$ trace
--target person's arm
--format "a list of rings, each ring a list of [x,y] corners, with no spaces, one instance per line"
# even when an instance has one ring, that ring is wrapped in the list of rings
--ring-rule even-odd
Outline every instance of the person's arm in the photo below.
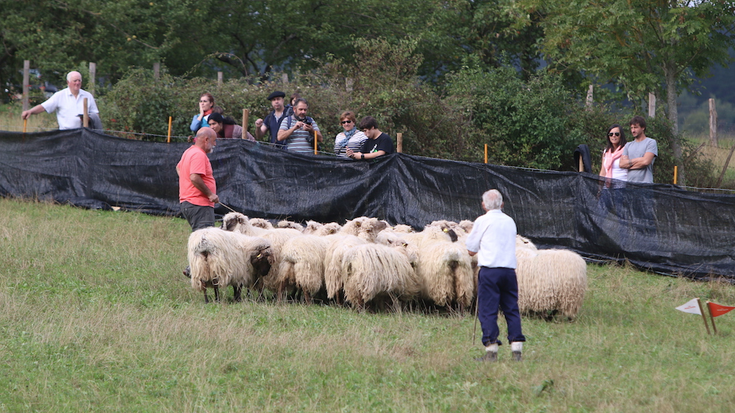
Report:
[[[378,150],[377,152],[366,153],[358,152],[353,152],[352,156],[350,156],[354,159],[359,160],[367,160],[376,158],[382,156],[386,154],[386,152],[382,150]]]
[[[197,132],[198,130],[201,126],[201,118],[200,118],[196,115],[195,115],[190,126],[190,130],[193,132]]]
[[[39,114],[45,111],[45,108],[40,104],[31,109],[22,112],[21,116],[23,120],[27,119],[33,114]]]
[[[256,129],[255,128],[256,136],[255,134],[256,139],[260,140],[264,135],[267,132],[268,128],[264,123],[264,119],[259,118],[255,121],[255,125]]]
[[[606,177],[606,170],[604,166],[604,162],[605,156],[604,153],[602,159],[602,164],[601,169],[599,175],[602,177]]]
[[[478,253],[473,251],[468,250],[468,252],[471,257],[476,255]]]
[[[211,192],[211,190],[207,187],[202,178],[199,174],[194,173],[190,174],[190,179],[193,185],[201,192],[212,202],[216,203],[220,201],[217,195]]]
[[[277,140],[280,142],[285,140],[289,138],[293,132],[300,128],[305,124],[301,121],[297,121],[291,128],[287,129],[280,129],[277,136]],[[284,119],[283,122],[287,122],[287,119]]]
[[[642,157],[630,159],[625,155],[621,157],[620,162],[620,167],[622,168],[634,170],[643,169],[650,165],[655,157],[655,154],[651,152],[646,152]]]

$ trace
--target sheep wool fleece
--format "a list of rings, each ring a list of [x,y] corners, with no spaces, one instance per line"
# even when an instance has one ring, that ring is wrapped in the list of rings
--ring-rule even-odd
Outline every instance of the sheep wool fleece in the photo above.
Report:
[[[502,309],[508,326],[508,341],[513,342],[524,342],[525,338],[522,333],[520,315],[518,305],[518,285],[515,271],[516,263],[515,251],[516,233],[516,227],[513,219],[498,210],[491,210],[476,220],[466,242],[468,250],[478,252],[478,263],[481,267],[478,276],[478,315],[483,331],[482,343],[487,347],[492,344],[501,344],[497,338],[499,334],[499,329],[497,324],[498,308]]]

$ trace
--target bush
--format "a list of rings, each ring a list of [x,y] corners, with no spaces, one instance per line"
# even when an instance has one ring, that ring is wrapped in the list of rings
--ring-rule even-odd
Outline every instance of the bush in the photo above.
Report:
[[[573,167],[572,154],[577,145],[586,140],[582,131],[575,126],[574,115],[579,112],[579,104],[559,80],[552,75],[544,73],[531,78],[528,82],[523,82],[513,68],[499,68],[488,71],[480,68],[477,64],[471,62],[459,72],[449,76],[451,101],[457,105],[474,126],[474,140],[483,140],[488,144],[490,156],[494,163],[543,169],[565,169]]]

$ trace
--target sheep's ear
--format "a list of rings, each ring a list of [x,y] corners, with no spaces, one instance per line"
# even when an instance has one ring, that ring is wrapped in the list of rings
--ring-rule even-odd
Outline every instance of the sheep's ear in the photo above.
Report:
[[[361,221],[353,221],[356,227],[361,227]]]
[[[458,237],[455,231],[451,229],[446,229],[445,232],[449,235],[452,242],[457,242],[458,238]]]
[[[387,228],[388,226],[388,224],[384,221],[380,220],[382,221],[378,221],[374,228],[379,231],[381,231]]]

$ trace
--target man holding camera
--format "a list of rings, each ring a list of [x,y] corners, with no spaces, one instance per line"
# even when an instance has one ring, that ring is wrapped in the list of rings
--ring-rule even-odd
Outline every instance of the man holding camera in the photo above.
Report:
[[[285,144],[287,150],[299,153],[314,153],[314,140],[316,136],[317,142],[323,142],[323,137],[316,123],[311,117],[307,116],[308,108],[308,104],[305,99],[300,98],[295,101],[293,108],[293,114],[287,117],[281,122],[277,138],[278,142]]]

